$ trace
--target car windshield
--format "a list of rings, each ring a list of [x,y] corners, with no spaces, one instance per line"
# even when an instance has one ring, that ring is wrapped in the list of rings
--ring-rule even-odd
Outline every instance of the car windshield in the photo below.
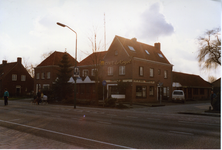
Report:
[[[174,95],[183,95],[183,92],[179,91],[174,91]]]

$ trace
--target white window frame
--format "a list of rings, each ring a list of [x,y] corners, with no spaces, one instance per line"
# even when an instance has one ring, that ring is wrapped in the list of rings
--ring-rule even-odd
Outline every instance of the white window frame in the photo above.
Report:
[[[51,73],[49,72],[47,72],[47,79],[50,79],[51,75]]]
[[[113,75],[113,67],[108,67],[108,75]]]
[[[168,71],[166,69],[164,72],[164,77],[165,79],[168,78]]]
[[[43,84],[43,89],[49,89],[49,84]]]
[[[45,72],[41,73],[41,79],[45,79],[45,73],[43,73]]]
[[[150,68],[150,77],[154,77],[154,69],[152,68]]]
[[[139,68],[139,76],[143,76],[144,74],[144,68],[145,67],[141,66]]]
[[[12,81],[17,81],[17,74],[12,74]]]
[[[26,81],[26,75],[21,75],[21,81]]]
[[[39,79],[39,73],[36,73],[36,79]]]
[[[83,69],[82,74],[83,77],[85,77],[89,75],[89,70],[87,69]],[[87,75],[84,73],[87,72]]]
[[[125,75],[125,66],[119,66],[119,75]]]

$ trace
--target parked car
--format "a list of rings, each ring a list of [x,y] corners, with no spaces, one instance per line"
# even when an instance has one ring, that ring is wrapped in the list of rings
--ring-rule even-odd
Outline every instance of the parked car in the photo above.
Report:
[[[173,102],[178,101],[185,103],[185,96],[183,91],[181,90],[174,90],[172,93],[172,100]]]

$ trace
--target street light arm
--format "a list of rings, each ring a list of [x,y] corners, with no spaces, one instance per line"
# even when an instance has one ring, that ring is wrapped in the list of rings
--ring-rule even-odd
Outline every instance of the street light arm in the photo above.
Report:
[[[65,27],[67,26],[61,23],[57,22],[57,25],[64,27]]]

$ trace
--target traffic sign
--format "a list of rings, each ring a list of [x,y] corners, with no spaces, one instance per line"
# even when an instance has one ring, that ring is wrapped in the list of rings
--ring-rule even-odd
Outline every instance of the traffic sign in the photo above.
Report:
[[[104,86],[106,85],[106,81],[104,80],[102,83],[103,87]]]

